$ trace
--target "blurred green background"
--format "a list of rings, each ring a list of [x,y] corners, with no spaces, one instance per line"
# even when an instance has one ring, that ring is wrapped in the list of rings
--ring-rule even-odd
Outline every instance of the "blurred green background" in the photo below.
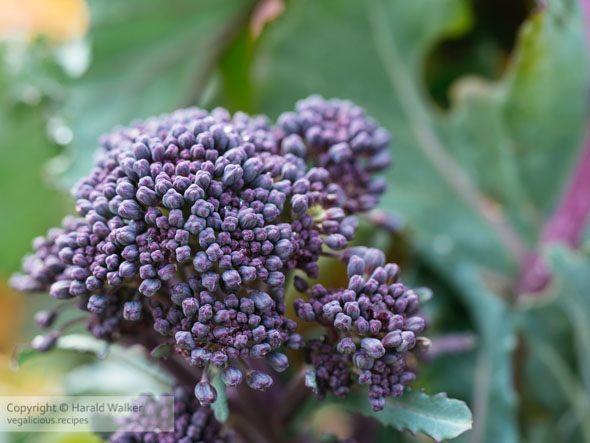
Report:
[[[12,349],[40,332],[31,320],[34,311],[52,304],[48,297],[31,298],[11,292],[6,281],[20,266],[21,257],[31,250],[31,238],[44,234],[74,208],[66,189],[89,170],[99,134],[118,124],[192,105],[267,114],[274,120],[280,112],[292,109],[297,100],[313,93],[354,100],[391,131],[394,166],[387,174],[389,188],[375,217],[387,213],[398,219],[395,230],[373,230],[367,221],[358,236],[364,243],[388,249],[390,258],[401,264],[407,284],[432,287],[435,296],[427,307],[433,339],[459,338],[468,344],[458,352],[441,352],[426,363],[416,384],[431,394],[442,391],[468,402],[474,414],[474,430],[457,439],[463,442],[590,442],[590,263],[584,250],[555,249],[547,253],[555,278],[541,297],[522,297],[516,283],[523,269],[526,251],[536,251],[544,224],[554,211],[583,144],[588,120],[588,52],[582,6],[575,0],[250,0],[92,0],[0,0],[0,394],[90,391],[75,384],[86,375],[98,379],[121,362],[97,369],[92,356],[62,353],[29,360],[16,371],[10,368]],[[328,431],[346,437],[346,416],[324,408],[305,417],[305,425],[318,435]],[[99,441],[94,435],[0,435],[2,441]],[[427,437],[383,429],[379,441],[428,441]]]

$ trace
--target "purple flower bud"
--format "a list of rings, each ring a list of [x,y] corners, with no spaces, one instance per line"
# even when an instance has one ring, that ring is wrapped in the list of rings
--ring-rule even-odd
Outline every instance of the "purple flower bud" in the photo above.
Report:
[[[371,357],[375,359],[381,358],[385,353],[385,349],[381,341],[375,338],[363,338],[361,341],[361,348]]]
[[[356,346],[350,337],[344,337],[337,345],[337,351],[342,354],[348,355],[354,353],[356,350]]]
[[[405,352],[411,349],[415,346],[416,342],[416,339],[414,333],[410,331],[403,331],[401,334],[402,339],[402,343],[395,349],[399,352]]]
[[[230,187],[237,183],[241,180],[243,176],[243,172],[242,168],[238,165],[232,164],[228,164],[225,168],[223,172],[222,180],[221,180],[224,185]]]
[[[382,323],[379,320],[373,319],[369,321],[369,331],[371,335],[378,335],[382,327]]]
[[[143,186],[138,189],[136,196],[138,201],[146,206],[156,206],[159,201],[159,197],[157,193],[150,189],[144,186]]]
[[[401,331],[397,330],[394,330],[385,335],[382,340],[383,346],[387,348],[394,348],[398,347],[401,343],[402,342],[402,338]]]
[[[349,278],[355,275],[360,275],[364,274],[365,267],[365,263],[363,259],[358,256],[354,255],[351,256],[347,266],[347,273]]]
[[[369,248],[366,252],[364,258],[368,271],[371,272],[377,267],[384,266],[385,262],[385,257],[384,253],[380,250],[375,248]]]
[[[184,225],[184,229],[191,234],[195,235],[200,233],[204,229],[206,225],[206,221],[204,219],[191,214]]]
[[[264,205],[263,210],[263,214],[264,220],[268,223],[275,221],[279,216],[281,212],[277,207],[276,205],[269,203]]]
[[[209,227],[199,233],[199,243],[200,247],[204,249],[215,242],[215,234],[213,229]]]
[[[240,275],[237,271],[233,270],[227,270],[229,271],[226,271],[222,274],[222,278],[224,282],[229,290],[234,290],[238,289],[241,283],[241,280]]]
[[[203,170],[201,170],[196,173],[195,180],[195,182],[201,189],[206,190],[208,187],[211,181],[211,176],[210,172]]]
[[[175,340],[178,346],[183,349],[190,350],[194,349],[196,345],[191,333],[186,331],[178,331],[175,335]]]
[[[168,216],[168,221],[170,226],[179,227],[177,228],[182,228],[184,224],[184,220],[183,213],[180,209],[171,209]]]
[[[336,315],[336,317],[334,321],[334,327],[339,330],[342,331],[349,331],[351,327],[352,323],[352,318],[347,315],[341,312]]]
[[[72,298],[69,289],[70,289],[71,281],[67,280],[60,280],[62,281],[57,281],[51,285],[49,292],[51,296],[57,299],[67,299]]]
[[[373,397],[369,397],[369,402],[374,412],[375,411],[380,411],[384,409],[385,405],[385,401],[383,397],[376,397],[378,398]]]
[[[281,149],[284,154],[292,154],[298,157],[304,158],[306,154],[306,148],[301,138],[298,134],[291,134],[283,139],[281,143]]]
[[[32,340],[31,345],[35,351],[44,352],[51,350],[56,344],[60,336],[59,332],[55,331],[49,333],[45,335],[38,335]]]
[[[171,188],[166,192],[162,198],[162,202],[163,206],[169,209],[178,209],[183,207],[184,203],[184,199],[182,195],[178,193],[175,189]]]
[[[131,321],[136,321],[141,318],[142,310],[143,306],[141,301],[130,301],[124,303],[123,310],[123,319]]]
[[[204,304],[199,308],[198,317],[199,322],[204,323],[208,321],[213,318],[213,308],[208,304]]]
[[[297,350],[302,348],[304,342],[303,337],[299,334],[291,334],[284,346],[288,349],[289,349]]]
[[[303,303],[297,310],[297,314],[302,320],[312,322],[310,321],[315,321],[316,318],[315,313],[310,303]]]
[[[109,299],[107,296],[98,294],[93,294],[89,299],[87,306],[87,308],[91,313],[99,314],[103,312],[109,304]]]
[[[195,270],[201,273],[205,272],[210,269],[213,265],[214,264],[210,261],[205,252],[201,251],[199,251],[195,256],[193,260],[193,266]]]
[[[217,399],[217,393],[214,387],[206,380],[202,380],[202,381],[198,383],[195,387],[194,392],[196,397],[202,406],[212,405]]]
[[[138,272],[138,267],[135,263],[127,261],[123,261],[119,267],[119,275],[123,278],[131,278],[135,276]]]
[[[250,350],[250,357],[255,358],[261,358],[268,354],[271,350],[271,346],[267,343],[260,343],[262,344],[257,344],[253,346]]]
[[[194,204],[197,200],[203,199],[205,197],[205,193],[204,191],[199,185],[195,184],[192,184],[185,190],[184,195],[185,200],[189,202]],[[204,171],[200,171],[198,172],[202,172]]]
[[[297,194],[292,197],[291,202],[291,206],[292,210],[296,215],[300,216],[304,214],[308,209],[308,200],[306,195]]]
[[[176,273],[177,269],[177,265],[175,264],[169,264],[162,267],[158,270],[158,277],[163,280],[168,280],[172,278]]]
[[[170,324],[168,321],[164,319],[159,318],[154,321],[154,330],[155,330],[162,335],[167,335],[170,331]]]
[[[361,335],[365,335],[368,333],[369,329],[369,323],[365,318],[361,317],[358,318],[358,319],[354,321],[354,327],[360,336]]]
[[[285,354],[278,352],[273,352],[266,357],[267,361],[274,370],[278,372],[284,372],[288,368],[289,364],[287,356]]]
[[[336,315],[337,314],[342,312],[342,308],[337,300],[334,300],[330,302],[323,305],[322,308],[324,316],[329,320],[334,320],[334,319]]]
[[[407,371],[407,372],[402,373],[399,379],[399,381],[400,383],[405,385],[413,381],[416,377],[415,373]]]
[[[205,288],[212,292],[213,292],[217,289],[219,280],[219,275],[215,273],[211,272],[207,272],[202,275],[202,283]]]
[[[273,286],[283,286],[285,282],[285,276],[282,272],[276,271],[274,271],[269,273],[268,277],[265,281],[268,285]]]
[[[162,284],[160,279],[146,279],[139,285],[139,292],[148,297],[152,296],[160,289]]]
[[[359,376],[358,383],[363,386],[367,386],[371,385],[372,379],[372,375],[371,371],[363,371]]]
[[[272,299],[267,293],[256,290],[252,290],[247,296],[253,301],[255,305],[257,310],[261,312],[267,312],[271,310],[274,305],[274,301]]]
[[[411,331],[416,334],[421,332],[424,330],[425,326],[425,322],[423,318],[422,317],[414,316],[416,317],[411,317],[405,320],[404,325],[404,329],[410,331]]]
[[[270,387],[273,383],[272,378],[268,375],[262,372],[258,371],[253,371],[248,374],[247,379],[247,383],[250,388],[257,390],[263,391]]]
[[[246,314],[250,314],[254,313],[255,309],[255,306],[254,301],[248,298],[240,298],[240,311],[246,313]]]
[[[203,323],[197,322],[198,323],[194,323],[192,329],[191,327],[191,331],[197,339],[202,339],[207,337],[209,330],[209,328],[205,325]]]
[[[292,254],[293,250],[293,246],[290,240],[286,239],[281,239],[283,240],[278,241],[274,249],[274,254],[283,260],[285,260]]]
[[[373,367],[374,363],[374,359],[368,355],[365,351],[358,351],[353,355],[353,359],[354,365],[358,368],[362,370],[369,370]]]
[[[241,278],[244,282],[248,282],[252,281],[256,279],[256,268],[251,266],[241,266],[239,269],[239,273],[241,277]]]
[[[192,318],[198,311],[199,307],[199,303],[197,299],[193,297],[187,297],[189,298],[184,298],[182,301],[182,309],[184,314],[186,318]]]
[[[139,272],[140,278],[144,280],[149,278],[153,278],[156,277],[157,273],[155,269],[152,265],[148,264],[147,264],[145,265],[144,265],[139,268]]]
[[[341,234],[335,233],[337,234],[332,234],[325,238],[324,241],[328,247],[335,250],[339,250],[345,248],[347,244],[348,243],[346,238]]]
[[[391,163],[391,156],[387,150],[384,150],[379,153],[373,157],[369,159],[366,167],[367,171],[371,172],[375,172],[380,171],[388,167]]]
[[[348,143],[339,143],[330,147],[328,151],[328,155],[331,161],[336,164],[340,164],[350,160],[353,154]]]
[[[228,366],[222,371],[221,378],[224,384],[229,387],[235,387],[241,384],[243,375],[241,371],[237,368],[232,366]]]
[[[53,323],[57,315],[55,311],[50,311],[46,310],[44,311],[40,311],[35,314],[34,318],[36,323],[39,328],[46,328],[50,327]]]
[[[243,178],[246,183],[252,182],[260,173],[263,170],[264,166],[263,162],[257,157],[252,157],[244,162],[243,167]]]
[[[121,204],[118,207],[118,214],[122,217],[128,219],[136,220],[140,220],[144,216],[144,212],[141,206],[134,200],[123,200]]]
[[[132,229],[128,226],[117,230],[116,237],[119,242],[124,245],[128,245],[134,242],[136,237],[135,234]]]
[[[242,229],[250,229],[254,228],[257,224],[258,223],[258,219],[255,213],[247,211],[241,211],[238,217],[238,221],[239,225]]]
[[[365,285],[365,282],[361,275],[353,275],[351,278],[350,276],[348,288],[349,289],[357,293],[360,293],[363,289]]]

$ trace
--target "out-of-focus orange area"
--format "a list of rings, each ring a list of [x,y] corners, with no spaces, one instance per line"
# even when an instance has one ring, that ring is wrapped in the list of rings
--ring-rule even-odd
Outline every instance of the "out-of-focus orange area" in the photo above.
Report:
[[[17,343],[23,311],[22,298],[9,288],[6,283],[0,281],[0,395],[38,395],[42,393],[54,392],[58,385],[55,371],[49,371],[43,363],[27,364],[15,372],[11,359]]]
[[[14,35],[23,36],[32,39],[41,35],[58,42],[63,42],[82,37],[89,28],[89,12],[85,0],[3,0],[0,4],[0,40]]]
[[[22,316],[22,306],[17,294],[12,291],[5,282],[0,281],[0,354],[10,354],[17,339],[19,330],[19,326]]]

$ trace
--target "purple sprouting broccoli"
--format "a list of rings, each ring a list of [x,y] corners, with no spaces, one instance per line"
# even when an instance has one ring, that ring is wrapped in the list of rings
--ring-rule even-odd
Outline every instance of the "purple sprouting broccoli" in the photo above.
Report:
[[[310,288],[300,279],[296,284],[297,288],[306,293],[309,299],[296,299],[294,304],[297,315],[305,321],[316,321],[330,332],[324,337],[307,342],[305,349],[308,360],[313,368],[308,376],[307,384],[321,397],[328,391],[340,396],[346,396],[354,379],[360,385],[368,386],[369,401],[374,410],[381,410],[384,406],[384,397],[402,395],[405,385],[414,380],[415,354],[422,352],[429,346],[429,340],[421,335],[425,327],[425,319],[420,313],[419,299],[416,293],[398,281],[399,267],[394,264],[385,264],[385,255],[377,249],[358,248],[350,250],[347,269],[349,279],[348,288],[329,290],[319,284]]]
[[[113,443],[188,443],[196,441],[203,441],[221,443],[235,441],[236,435],[231,429],[224,428],[215,418],[213,412],[210,408],[201,406],[190,389],[180,386],[176,386],[173,391],[174,401],[174,411],[168,409],[169,402],[149,395],[143,396],[137,401],[138,410],[121,419],[118,425],[119,430],[111,436],[109,441]],[[157,429],[167,425],[171,419],[174,423],[174,432],[143,432],[147,429]]]
[[[294,112],[285,112],[279,117],[277,135],[281,142],[281,152],[300,156],[313,161],[314,165],[328,170],[329,177],[327,185],[330,194],[336,196],[339,205],[350,213],[369,210],[377,205],[379,195],[385,191],[385,180],[381,177],[374,177],[373,174],[387,168],[391,162],[388,146],[390,141],[388,132],[367,116],[362,108],[349,101],[336,99],[327,100],[319,96],[315,95],[299,101]]]
[[[10,280],[15,288],[28,292],[48,292],[53,297],[87,312],[87,328],[97,338],[172,350],[172,355],[185,358],[186,368],[195,367],[195,387],[176,433],[149,441],[185,441],[209,438],[192,424],[188,409],[198,415],[197,423],[206,423],[208,411],[197,407],[215,402],[218,393],[206,377],[217,372],[227,387],[246,385],[255,390],[266,390],[274,380],[264,370],[285,371],[290,365],[284,349],[303,349],[313,369],[305,380],[321,397],[328,391],[344,397],[355,381],[368,386],[372,408],[382,409],[385,396],[400,395],[414,374],[410,367],[410,356],[428,342],[418,335],[424,327],[416,296],[397,281],[396,265],[385,265],[381,253],[363,248],[346,249],[358,226],[356,214],[373,208],[384,188],[382,179],[372,175],[389,164],[388,134],[351,102],[311,97],[298,103],[296,112],[283,114],[275,127],[264,117],[235,113],[218,108],[209,113],[197,108],[183,109],[118,128],[101,138],[93,170],[71,190],[76,202],[77,217],[66,217],[61,226],[33,242],[34,253],[24,259],[23,272]],[[290,271],[298,269],[314,279],[319,276],[318,259],[323,255],[342,257],[348,261],[349,288],[330,292],[319,285],[309,289],[303,279],[294,278],[295,287],[310,298],[295,301],[296,314],[303,320],[317,322],[333,333],[306,343],[296,331],[296,322],[286,317],[285,294]],[[52,348],[66,325],[37,338],[34,346],[41,351]],[[40,327],[52,327],[61,308],[37,314],[36,320]]]

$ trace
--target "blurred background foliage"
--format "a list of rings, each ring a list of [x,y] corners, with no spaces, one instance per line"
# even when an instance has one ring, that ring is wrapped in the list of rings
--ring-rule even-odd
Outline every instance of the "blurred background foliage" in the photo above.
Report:
[[[394,168],[386,175],[390,187],[373,219],[389,215],[387,228],[377,230],[365,221],[359,235],[363,243],[388,249],[389,258],[400,264],[408,284],[431,287],[435,295],[427,306],[435,350],[416,383],[432,394],[443,391],[468,403],[474,414],[474,429],[457,440],[463,442],[590,442],[590,262],[585,250],[552,249],[546,254],[555,278],[541,297],[521,296],[517,282],[531,250],[536,250],[546,220],[553,213],[584,140],[588,118],[588,53],[582,9],[575,0],[364,0],[120,0],[2,0],[0,10],[0,347],[0,393],[89,392],[83,381],[126,366],[118,360],[96,363],[91,356],[65,352],[25,362],[16,373],[9,368],[13,347],[39,333],[31,320],[32,313],[52,301],[15,295],[5,283],[36,235],[43,235],[73,208],[65,190],[89,170],[99,135],[118,124],[192,105],[267,114],[273,119],[310,93],[352,99],[391,131]],[[328,431],[346,438],[346,412],[332,405],[309,411],[302,422],[319,436]],[[1,441],[97,441],[90,435],[43,436],[0,436]],[[423,441],[427,438],[383,428],[378,441]],[[338,283],[339,270],[323,268],[322,280]]]

